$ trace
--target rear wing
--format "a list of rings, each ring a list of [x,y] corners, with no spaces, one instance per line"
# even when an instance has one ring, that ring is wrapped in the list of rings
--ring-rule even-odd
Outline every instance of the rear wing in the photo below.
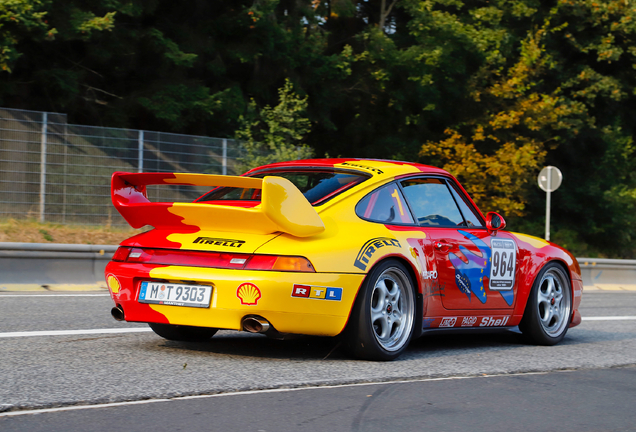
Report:
[[[281,177],[267,176],[263,178],[183,173],[136,173],[116,172],[112,175],[111,188],[111,195],[114,206],[129,224],[135,229],[148,225],[161,229],[191,226],[200,230],[208,230],[267,234],[277,232],[284,232],[299,237],[308,237],[322,232],[325,228],[322,221],[314,209],[301,192],[288,180]],[[251,208],[203,203],[151,202],[147,199],[146,185],[183,185],[217,187],[229,187],[261,189],[261,204]]]

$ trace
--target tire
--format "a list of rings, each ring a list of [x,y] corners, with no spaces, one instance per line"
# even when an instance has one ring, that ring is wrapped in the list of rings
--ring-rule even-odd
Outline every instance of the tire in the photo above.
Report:
[[[215,328],[198,327],[192,326],[151,323],[150,323],[149,324],[150,328],[158,335],[166,339],[176,341],[199,342],[204,342],[210,339],[219,330]]]
[[[546,265],[540,272],[533,285],[522,320],[519,325],[519,329],[530,341],[540,345],[555,345],[563,339],[568,329],[571,320],[572,302],[571,284],[568,276],[560,265],[553,263]]]
[[[345,345],[348,352],[356,358],[372,360],[392,360],[396,358],[406,349],[413,335],[416,309],[415,300],[414,285],[407,269],[399,261],[390,259],[381,263],[372,270],[365,280],[357,297],[345,335]]]

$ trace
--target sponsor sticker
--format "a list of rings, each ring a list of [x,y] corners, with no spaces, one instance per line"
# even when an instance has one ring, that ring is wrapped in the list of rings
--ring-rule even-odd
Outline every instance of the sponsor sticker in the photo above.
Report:
[[[437,279],[438,275],[437,271],[426,271],[424,272],[423,273],[423,279],[427,280],[431,279],[432,280]]]
[[[457,321],[457,317],[443,317],[439,325],[440,328],[445,327],[454,327]]]
[[[505,316],[507,317],[482,317],[479,326],[482,327],[490,327],[505,326],[509,320],[509,316]]]
[[[334,287],[323,287],[306,285],[298,284],[294,284],[293,287],[291,297],[306,298],[324,300],[341,301],[342,297],[342,288]]]
[[[200,244],[220,246],[239,248],[246,242],[242,240],[225,239],[219,238],[203,237],[199,237],[192,242],[195,244]]]
[[[473,326],[477,321],[477,317],[471,316],[473,317],[463,317],[461,324],[462,327],[466,327]]]
[[[339,165],[350,166],[360,168],[368,170],[377,174],[383,174],[383,171],[377,168],[366,166],[365,165],[357,164],[349,162],[344,162]]]
[[[110,289],[112,293],[118,293],[121,287],[121,285],[119,281],[115,275],[111,274],[110,273],[107,277],[107,284]]]
[[[362,247],[359,252],[353,265],[363,271],[367,269],[370,259],[377,250],[389,246],[396,247],[400,248],[401,246],[398,240],[394,238],[384,237],[379,237],[367,241]]]
[[[242,283],[237,289],[237,296],[240,300],[242,305],[257,305],[258,301],[261,297],[261,293],[259,288],[255,285],[251,283]]]
[[[514,285],[515,279],[516,255],[516,247],[514,241],[509,239],[495,238],[491,238],[491,245],[492,253],[491,262],[490,281],[489,285],[490,289],[499,291],[512,290]]]

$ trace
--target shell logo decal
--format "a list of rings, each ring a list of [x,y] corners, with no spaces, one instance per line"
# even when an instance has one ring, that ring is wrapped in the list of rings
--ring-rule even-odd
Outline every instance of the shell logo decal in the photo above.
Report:
[[[251,283],[244,283],[238,286],[237,292],[237,296],[241,301],[241,305],[257,305],[258,301],[261,297],[261,293],[258,287]]]
[[[118,293],[120,288],[120,284],[115,275],[109,274],[107,278],[107,284],[113,293]]]

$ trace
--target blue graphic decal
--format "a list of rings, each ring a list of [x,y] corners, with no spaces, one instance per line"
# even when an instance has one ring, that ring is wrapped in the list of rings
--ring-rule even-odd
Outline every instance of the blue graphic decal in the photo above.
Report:
[[[432,324],[435,320],[435,318],[424,318],[422,323],[423,329],[430,328]]]
[[[450,252],[449,257],[456,271],[456,282],[459,289],[471,299],[471,293],[475,295],[482,303],[486,303],[486,294],[484,282],[484,277],[490,275],[490,264],[491,250],[482,240],[467,232],[459,230],[458,232],[474,243],[481,252],[481,256],[476,255],[463,246],[459,246],[460,251],[468,260],[467,264],[456,255]]]
[[[471,300],[471,295],[475,295],[482,303],[486,303],[486,291],[484,281],[484,277],[489,277],[491,268],[491,248],[484,243],[481,239],[465,231],[459,230],[458,232],[474,243],[481,253],[480,257],[463,246],[459,246],[460,251],[468,260],[467,264],[455,254],[449,253],[450,260],[456,271],[455,277],[458,288]],[[514,297],[514,292],[511,290],[507,291],[499,291],[506,303],[511,307]]]
[[[514,294],[513,290],[510,290],[506,291],[499,291],[503,298],[509,306],[512,306],[514,298]]]

